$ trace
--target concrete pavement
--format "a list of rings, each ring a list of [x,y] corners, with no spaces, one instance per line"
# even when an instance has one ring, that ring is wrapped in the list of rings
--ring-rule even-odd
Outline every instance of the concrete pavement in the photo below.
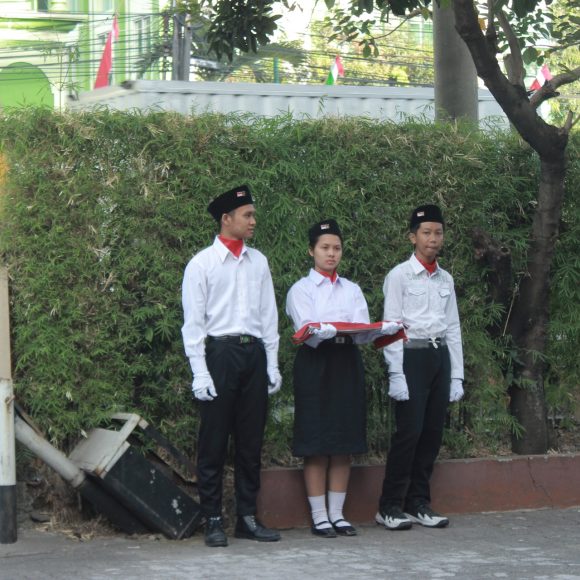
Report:
[[[415,525],[410,531],[392,532],[370,523],[358,526],[359,536],[351,538],[322,539],[312,536],[308,528],[282,530],[282,542],[267,544],[231,538],[228,548],[206,548],[201,532],[186,540],[173,541],[153,536],[130,537],[123,535],[99,537],[85,541],[75,540],[63,535],[32,528],[20,530],[17,544],[0,545],[0,580],[69,578],[95,580],[115,578],[136,579],[243,580],[247,579],[304,580],[328,580],[392,578],[427,579],[453,578],[474,580],[492,578],[543,580],[580,580],[580,508],[570,508],[479,514],[452,515],[449,529],[428,529]]]

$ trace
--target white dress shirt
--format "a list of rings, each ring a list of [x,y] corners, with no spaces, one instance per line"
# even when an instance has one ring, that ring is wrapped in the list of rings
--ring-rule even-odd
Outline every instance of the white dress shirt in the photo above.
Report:
[[[398,265],[387,274],[383,285],[384,301],[384,320],[401,320],[409,326],[406,332],[409,339],[418,338],[445,337],[449,351],[451,364],[451,378],[464,379],[463,358],[460,324],[453,279],[451,275],[437,265],[435,272],[431,275],[413,254],[409,260]],[[383,351],[390,372],[403,372],[403,341],[398,341],[385,347]]]
[[[312,322],[346,322],[369,323],[368,306],[360,287],[356,284],[338,276],[333,284],[329,277],[321,274],[312,268],[307,276],[302,278],[295,283],[288,292],[286,304],[286,312],[292,321],[295,331]],[[322,340],[314,335],[305,341],[309,346],[316,348]],[[353,334],[353,340],[357,343],[357,337]]]
[[[269,366],[276,366],[279,341],[278,328],[278,315],[271,275],[266,257],[258,250],[244,246],[239,258],[235,257],[216,235],[213,245],[201,251],[192,258],[186,266],[182,287],[182,301],[184,313],[182,332],[186,355],[190,358],[205,355],[205,337],[210,336],[237,335],[251,335],[263,340]]]

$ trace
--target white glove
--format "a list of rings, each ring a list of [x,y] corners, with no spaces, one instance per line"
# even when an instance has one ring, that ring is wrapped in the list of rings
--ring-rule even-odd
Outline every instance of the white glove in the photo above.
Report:
[[[389,374],[389,386],[388,395],[397,401],[404,401],[409,400],[409,392],[408,387],[404,373],[400,372],[393,372]]]
[[[217,397],[217,393],[213,381],[209,372],[200,372],[195,375],[192,385],[192,390],[195,397],[201,401],[212,401]]]
[[[217,397],[217,393],[212,379],[207,367],[205,356],[201,355],[193,355],[189,359],[194,379],[192,385],[192,392],[197,399],[203,401],[210,401]]]
[[[382,328],[380,332],[383,335],[394,335],[400,330],[404,328],[403,322],[386,321],[382,321]]]
[[[331,324],[321,323],[320,325],[320,329],[312,328],[312,334],[318,336],[321,340],[325,340],[330,339],[335,337],[337,333],[337,329]]]
[[[281,387],[282,383],[282,377],[279,371],[278,367],[272,367],[267,369],[268,381],[268,394],[272,395],[279,391]]]
[[[449,402],[456,402],[462,399],[464,395],[463,382],[461,379],[453,378],[451,380]]]

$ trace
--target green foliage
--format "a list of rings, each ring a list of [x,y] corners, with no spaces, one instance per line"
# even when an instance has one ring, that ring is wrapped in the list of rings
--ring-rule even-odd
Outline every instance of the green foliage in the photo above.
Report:
[[[413,85],[421,84],[432,85],[434,81],[433,74],[433,41],[431,24],[426,25],[426,31],[424,35],[416,22],[404,20],[392,23],[381,19],[376,22],[365,20],[351,19],[347,12],[337,8],[326,17],[322,22],[311,25],[315,48],[324,53],[334,48],[335,52],[341,55],[345,68],[345,78],[342,82],[346,84]],[[328,68],[328,57],[316,58],[317,50],[308,59],[320,67],[325,74]]]
[[[269,39],[277,28],[276,21],[282,16],[272,13],[272,8],[277,4],[276,0],[259,0],[248,2],[237,0],[215,1],[200,2],[206,5],[206,9],[212,11],[211,22],[207,35],[207,40],[212,51],[216,54],[219,60],[223,54],[231,61],[235,50],[256,52],[260,44],[267,44]]]
[[[580,342],[580,318],[577,313],[580,302],[580,258],[577,251],[580,232],[580,206],[578,197],[573,194],[580,179],[580,168],[578,163],[569,163],[566,181],[567,195],[562,213],[559,238],[557,244],[553,268],[551,297],[550,339],[548,353],[548,367],[546,391],[552,418],[568,416],[578,404],[578,388],[580,373],[580,357],[578,357],[578,346]],[[576,132],[569,145],[569,159],[580,159],[580,141]]]
[[[563,49],[571,48],[577,51],[580,44],[580,0],[557,0],[554,4],[552,9],[554,13],[555,19],[554,28],[551,34],[558,43],[558,45],[551,50],[556,51]]]
[[[0,118],[1,165],[9,168],[0,192],[0,256],[9,264],[15,386],[18,397],[41,427],[60,445],[70,446],[90,427],[106,422],[112,410],[138,411],[178,446],[194,452],[198,417],[190,392],[191,374],[182,346],[180,288],[184,266],[193,254],[211,243],[216,229],[206,209],[210,198],[244,181],[251,186],[257,200],[258,226],[255,244],[269,258],[280,312],[280,364],[284,379],[283,391],[271,399],[265,454],[268,460],[289,463],[293,410],[291,371],[295,350],[290,341],[292,329],[284,312],[286,292],[310,267],[306,232],[310,224],[324,217],[336,217],[345,233],[345,254],[340,273],[360,284],[367,298],[373,320],[382,316],[382,283],[386,272],[412,252],[406,234],[409,211],[422,202],[440,203],[447,217],[446,248],[441,264],[455,276],[464,333],[467,399],[453,408],[446,440],[454,454],[470,454],[475,447],[492,449],[519,427],[508,414],[505,372],[512,357],[507,339],[492,339],[487,329],[502,322],[506,312],[487,298],[485,273],[475,260],[470,234],[480,226],[512,251],[516,275],[525,275],[526,248],[537,186],[538,162],[530,149],[511,133],[480,132],[459,125],[431,124],[411,117],[401,124],[350,118],[296,121],[287,115],[272,119],[230,115],[183,116],[171,113],[133,114],[106,111],[75,115],[23,109]],[[567,196],[554,270],[548,388],[550,402],[563,413],[578,391],[578,228],[579,160],[577,137],[572,136]],[[370,347],[362,349],[367,371],[370,452],[381,455],[388,444],[391,421],[390,406],[385,391],[385,367],[381,354]]]
[[[559,44],[550,48],[547,53],[548,64],[553,75],[572,71],[580,67],[580,0],[560,0],[552,5],[555,26],[553,33]],[[580,112],[580,106],[577,96],[580,80],[572,83],[558,87],[559,98],[551,100],[550,120],[554,125],[563,126],[570,111],[576,117]]]

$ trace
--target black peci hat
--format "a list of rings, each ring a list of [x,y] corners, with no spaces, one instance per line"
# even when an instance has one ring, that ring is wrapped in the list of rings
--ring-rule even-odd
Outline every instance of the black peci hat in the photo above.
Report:
[[[417,207],[412,213],[410,220],[410,230],[424,222],[432,222],[444,224],[444,220],[440,209],[437,205],[428,204]]]
[[[342,240],[342,234],[337,222],[333,219],[328,219],[320,222],[314,225],[310,228],[308,233],[310,245],[313,247],[316,243],[318,239],[321,235],[330,234],[336,235]]]
[[[223,214],[228,213],[241,206],[254,203],[249,187],[246,185],[241,185],[222,194],[210,202],[207,209],[216,221],[220,222]]]

